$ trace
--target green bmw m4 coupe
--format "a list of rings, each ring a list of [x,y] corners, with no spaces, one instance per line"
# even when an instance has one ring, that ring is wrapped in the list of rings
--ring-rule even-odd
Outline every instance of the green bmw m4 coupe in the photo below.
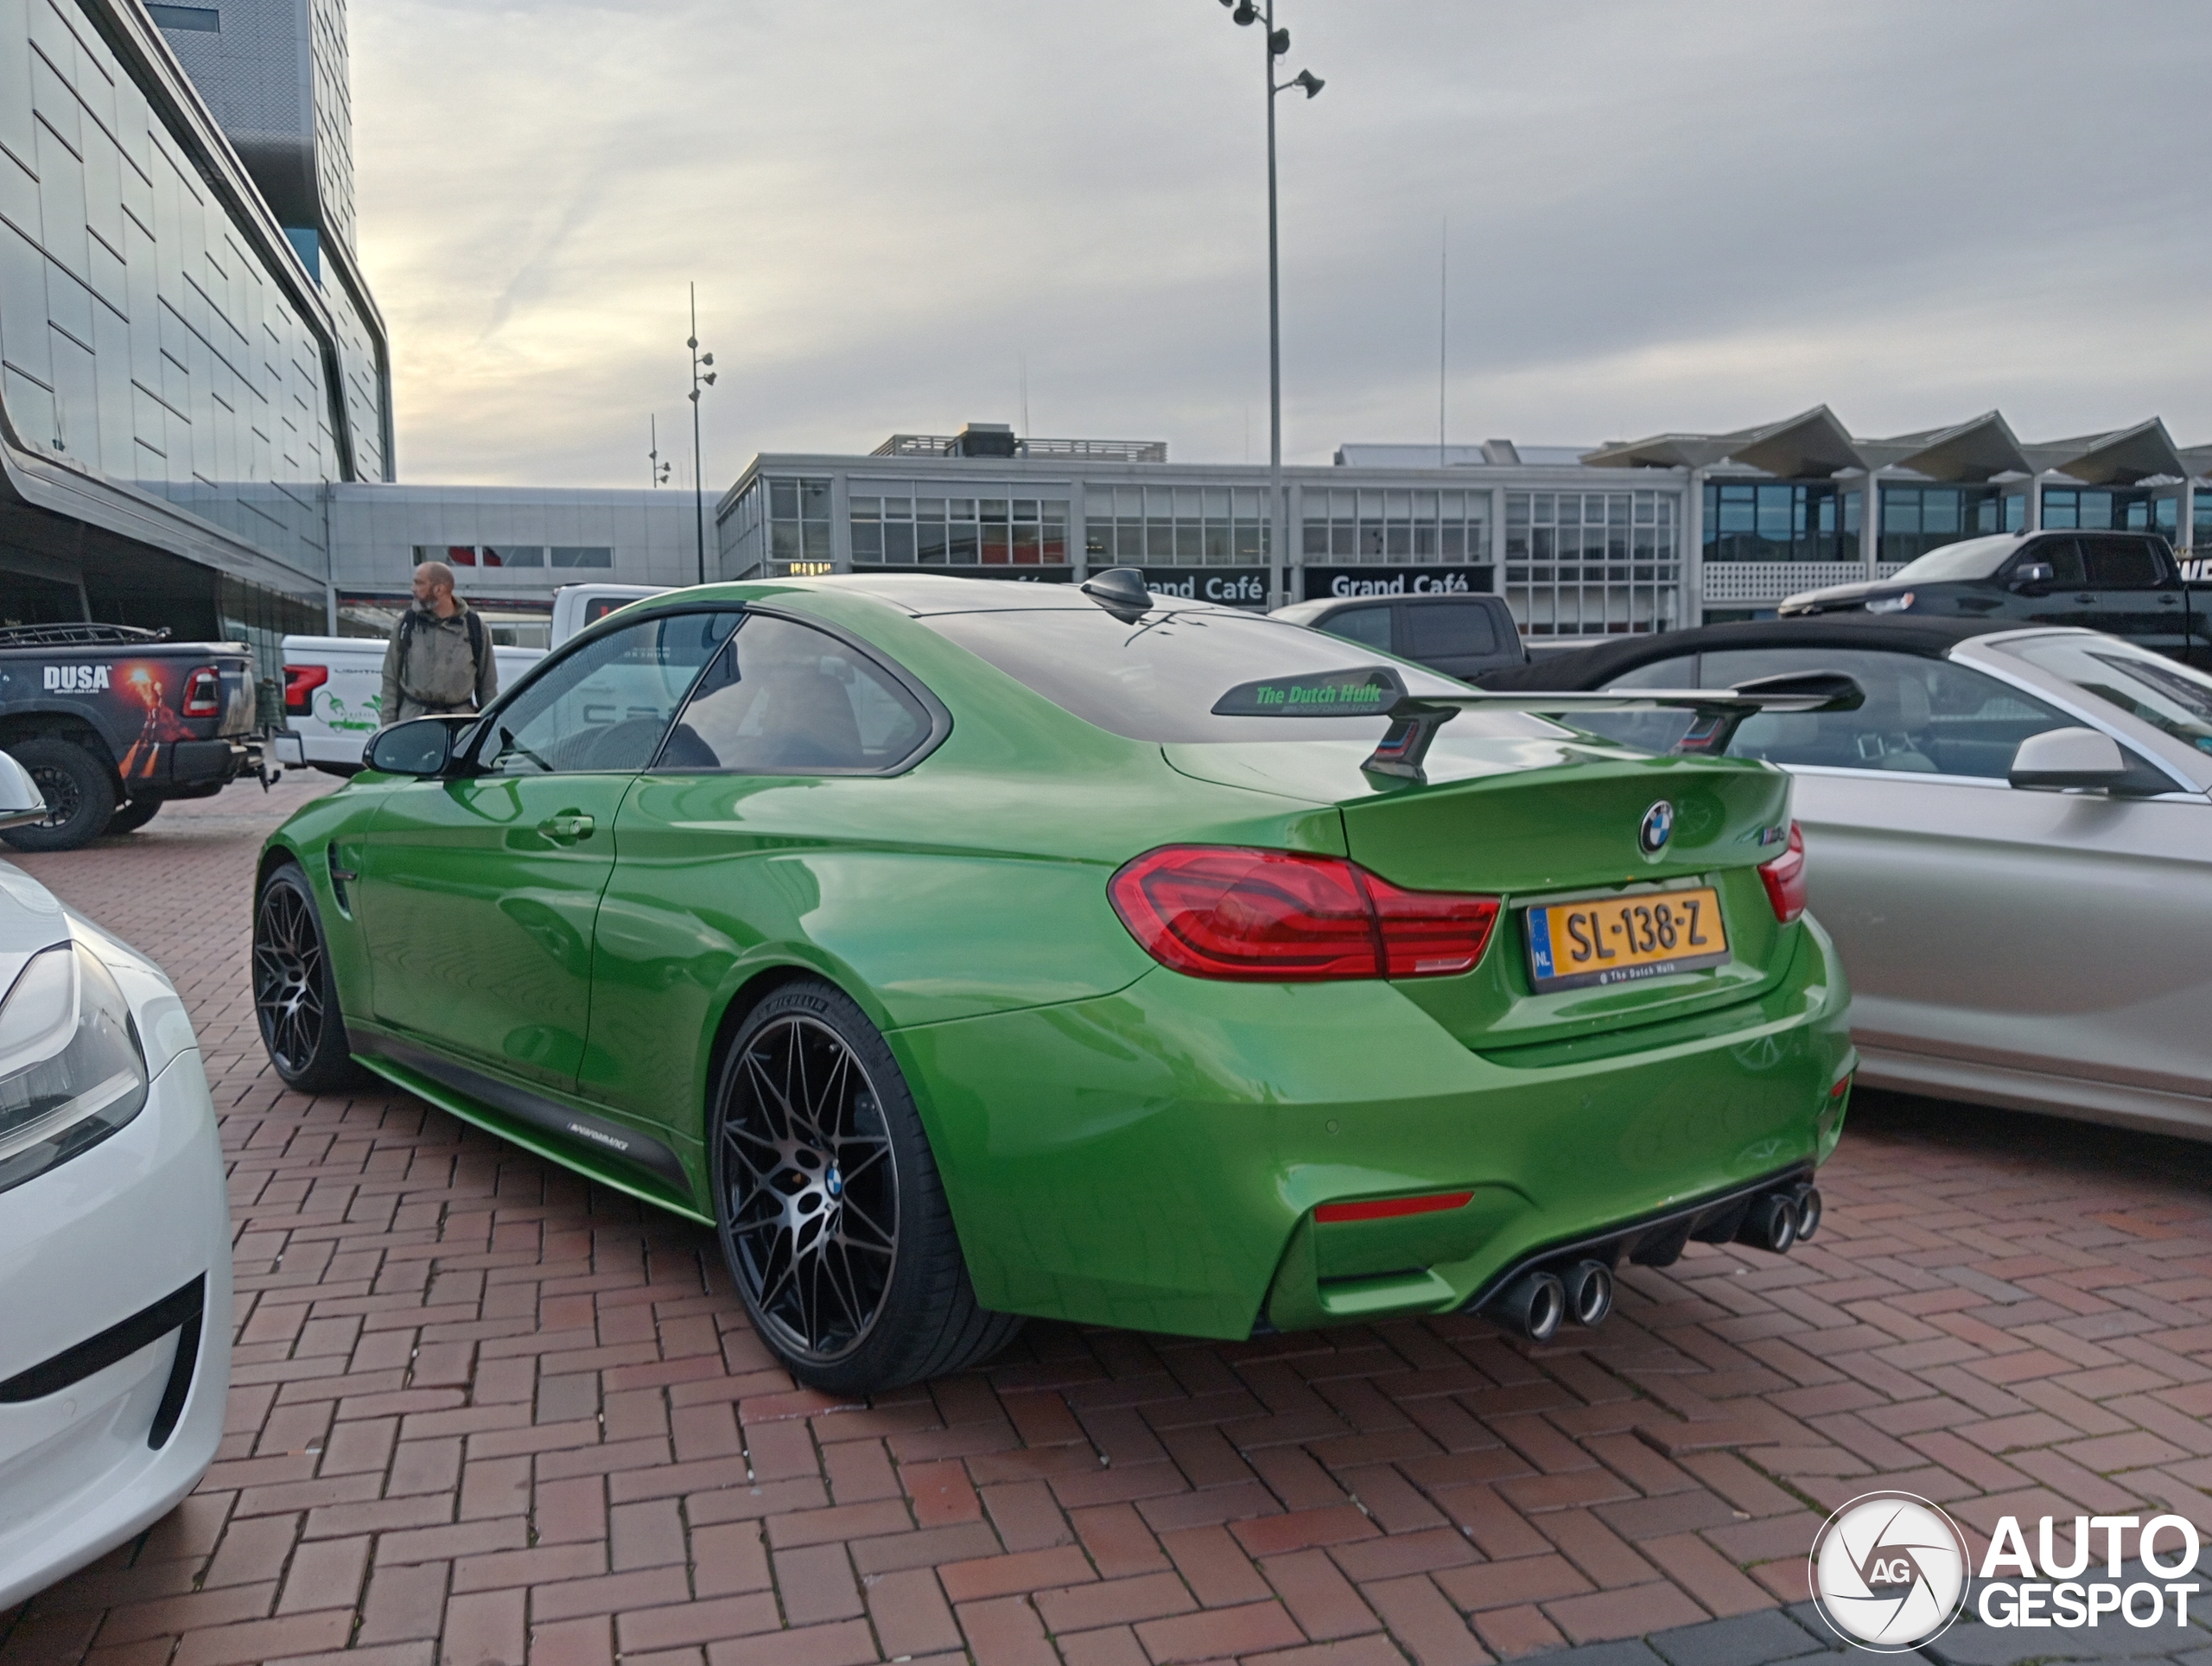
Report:
[[[332,1091],[360,1066],[530,1150],[714,1229],[757,1330],[800,1380],[836,1391],[874,1390],[962,1368],[1001,1348],[1027,1315],[1212,1337],[1473,1309],[1540,1341],[1564,1320],[1601,1321],[1622,1259],[1665,1265],[1694,1238],[1785,1249],[1818,1224],[1813,1173],[1839,1138],[1853,1066],[1843,970],[1810,918],[1782,771],[1712,754],[1751,711],[1817,709],[1857,693],[1835,677],[1675,694],[1490,696],[1362,646],[1260,615],[1152,596],[1121,569],[1080,587],[889,575],[702,586],[626,607],[541,662],[480,717],[417,719],[382,731],[353,781],[290,817],[262,853],[254,918],[253,996],[269,1055],[290,1085]],[[1630,751],[1571,727],[1573,711],[1625,703],[1694,707],[1692,736],[1666,757]]]

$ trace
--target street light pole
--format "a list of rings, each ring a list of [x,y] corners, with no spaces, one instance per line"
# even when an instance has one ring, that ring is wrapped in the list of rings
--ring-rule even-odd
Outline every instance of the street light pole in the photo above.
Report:
[[[690,333],[687,344],[692,354],[692,385],[688,397],[693,407],[695,438],[695,512],[696,522],[697,582],[703,585],[707,581],[704,544],[703,488],[700,406],[702,388],[714,385],[717,374],[710,368],[714,363],[713,353],[700,354],[696,327],[696,282],[690,285]]]
[[[1278,43],[1274,20],[1274,0],[1267,0],[1264,27],[1263,60],[1266,89],[1268,196],[1270,414],[1269,504],[1272,607],[1288,602],[1288,507],[1282,475],[1280,327],[1279,234],[1276,150],[1276,87],[1273,77]]]
[[[1273,0],[1265,0],[1264,14],[1252,0],[1222,0],[1223,5],[1233,7],[1232,21],[1242,27],[1262,21],[1263,68],[1267,123],[1270,425],[1268,554],[1274,602],[1287,601],[1290,532],[1287,497],[1282,476],[1281,446],[1279,220],[1277,180],[1275,99],[1281,92],[1301,89],[1309,100],[1321,90],[1324,82],[1306,70],[1281,86],[1274,81],[1275,60],[1289,51],[1289,33],[1275,28]]]

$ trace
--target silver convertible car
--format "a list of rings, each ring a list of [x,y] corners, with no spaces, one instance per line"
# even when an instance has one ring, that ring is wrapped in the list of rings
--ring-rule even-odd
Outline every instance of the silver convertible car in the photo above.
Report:
[[[1749,719],[1727,749],[1784,766],[1796,779],[1795,814],[1805,840],[1810,907],[1835,939],[1852,981],[1864,1084],[2212,1139],[2212,677],[2112,636],[2079,628],[1994,629],[1977,622],[1840,614],[1707,626],[1571,652],[1483,680],[1489,688],[1565,690],[1719,688],[1787,671],[1847,672],[1867,695],[1857,710]],[[1654,751],[1673,744],[1682,719],[1655,713],[1586,717],[1584,726]]]

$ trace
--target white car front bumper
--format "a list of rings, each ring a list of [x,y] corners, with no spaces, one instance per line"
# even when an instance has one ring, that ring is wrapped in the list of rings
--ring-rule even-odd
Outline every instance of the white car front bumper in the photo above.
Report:
[[[98,1557],[156,1521],[191,1491],[213,1459],[223,1430],[232,1342],[231,1237],[222,1153],[200,1053],[188,1047],[158,1071],[139,1116],[93,1148],[0,1196],[0,1612]]]

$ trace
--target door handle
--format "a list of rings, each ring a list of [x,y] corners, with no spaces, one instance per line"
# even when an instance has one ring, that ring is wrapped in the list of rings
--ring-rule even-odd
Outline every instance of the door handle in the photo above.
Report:
[[[539,823],[537,830],[548,838],[557,841],[587,839],[592,836],[595,826],[594,819],[589,813],[563,812]]]
[[[2168,595],[2158,597],[2159,605],[2168,607],[2178,605],[2179,598],[2173,595]]]
[[[2074,598],[2076,601],[2083,603],[2093,603],[2098,600],[2096,593],[2077,593]]]

